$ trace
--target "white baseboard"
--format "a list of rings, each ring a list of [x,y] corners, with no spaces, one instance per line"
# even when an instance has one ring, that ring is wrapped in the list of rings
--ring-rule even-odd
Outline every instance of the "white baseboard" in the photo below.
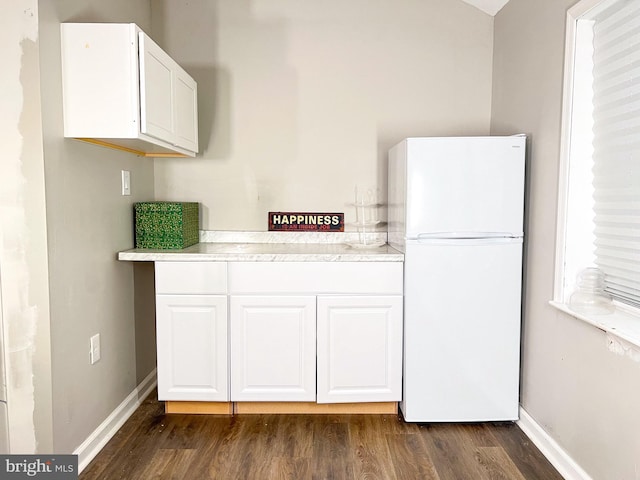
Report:
[[[73,453],[78,455],[78,466],[79,474],[87,466],[119,429],[141,404],[144,399],[149,395],[157,383],[156,370],[155,368],[125,399],[86,439]]]
[[[521,407],[519,408],[520,418],[516,423],[520,428],[529,438],[556,469],[566,480],[593,480],[548,433]]]

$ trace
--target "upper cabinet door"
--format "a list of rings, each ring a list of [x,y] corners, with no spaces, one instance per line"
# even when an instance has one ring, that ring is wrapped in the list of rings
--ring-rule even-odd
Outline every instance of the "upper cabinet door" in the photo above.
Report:
[[[154,42],[145,33],[139,32],[140,66],[141,133],[156,137],[175,144],[174,121],[174,80],[175,62]]]
[[[198,152],[197,91],[197,84],[189,75],[154,42],[143,32],[139,32],[140,61],[141,132],[164,140],[178,146],[194,152]]]
[[[183,70],[179,68],[174,72],[175,76],[173,81],[175,97],[174,100],[174,124],[176,145],[191,151],[198,152],[198,128],[197,95],[197,83]]]

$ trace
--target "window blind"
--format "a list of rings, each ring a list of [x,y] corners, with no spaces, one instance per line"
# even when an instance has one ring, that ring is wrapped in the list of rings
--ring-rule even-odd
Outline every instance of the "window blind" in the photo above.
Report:
[[[596,264],[605,274],[606,290],[617,300],[640,307],[640,0],[618,0],[594,17],[593,98],[594,115],[593,168],[595,243]]]

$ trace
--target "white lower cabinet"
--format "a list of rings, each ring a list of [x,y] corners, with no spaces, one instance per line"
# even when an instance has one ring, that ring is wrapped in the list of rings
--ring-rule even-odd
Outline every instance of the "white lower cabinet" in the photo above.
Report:
[[[316,377],[316,300],[314,296],[232,296],[230,297],[231,349],[231,401],[315,401]]]
[[[228,362],[227,301],[226,295],[156,295],[156,321],[158,380],[158,400],[189,401],[229,401],[228,374],[229,366]]]
[[[402,364],[402,296],[319,296],[317,300],[317,403],[327,403],[397,401],[401,400]]]
[[[349,262],[156,262],[156,302],[159,400],[227,402],[307,402],[330,403],[391,402],[401,401],[402,349],[402,263]]]

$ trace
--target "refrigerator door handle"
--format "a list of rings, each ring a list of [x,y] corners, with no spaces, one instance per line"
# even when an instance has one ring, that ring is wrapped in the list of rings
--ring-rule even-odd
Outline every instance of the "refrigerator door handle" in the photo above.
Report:
[[[445,245],[452,246],[485,246],[523,243],[523,237],[497,237],[495,238],[439,238],[419,239],[407,242],[408,244],[421,245],[436,245],[441,246]]]
[[[428,233],[422,233],[417,235],[416,240],[446,239],[459,240],[472,239],[489,239],[512,238],[520,238],[523,236],[523,232],[518,233],[508,232],[432,232]]]

